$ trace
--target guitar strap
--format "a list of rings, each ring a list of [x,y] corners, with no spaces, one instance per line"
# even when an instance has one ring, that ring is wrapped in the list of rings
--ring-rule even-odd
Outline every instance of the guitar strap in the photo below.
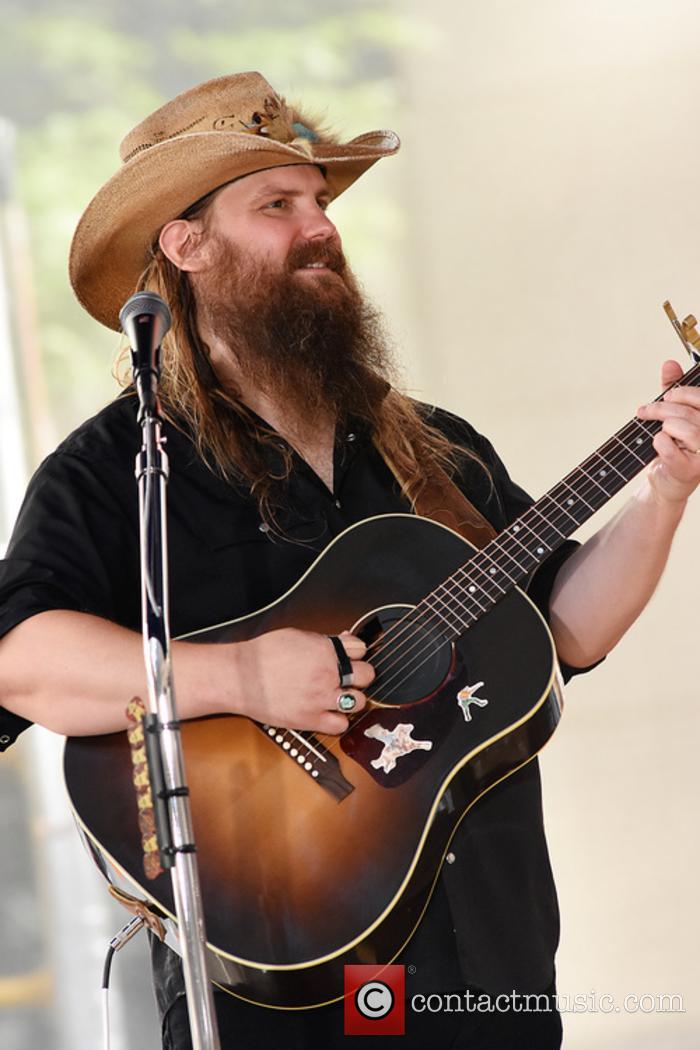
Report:
[[[433,520],[455,531],[476,548],[480,549],[496,536],[494,528],[474,506],[451,479],[443,468],[436,466],[418,495],[413,501],[413,508],[416,514]],[[375,437],[374,444],[394,476],[403,488],[404,479],[393,460]]]

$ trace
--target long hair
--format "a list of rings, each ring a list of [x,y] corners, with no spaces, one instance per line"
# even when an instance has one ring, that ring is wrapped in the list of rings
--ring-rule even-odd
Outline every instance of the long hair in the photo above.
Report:
[[[173,324],[162,345],[160,391],[161,407],[168,420],[189,434],[206,466],[225,480],[246,486],[257,500],[262,518],[274,527],[275,509],[281,505],[285,482],[294,468],[291,448],[274,429],[261,424],[234,392],[223,388],[211,364],[208,349],[198,330],[196,300],[187,274],[175,267],[156,244],[137,287],[160,294],[169,304]],[[401,484],[401,490],[412,506],[431,475],[439,468],[452,475],[465,455],[480,464],[490,482],[490,471],[475,453],[456,444],[425,419],[415,402],[391,386],[376,373],[365,372],[362,403],[353,407],[353,415],[368,425],[374,441]],[[271,474],[265,446],[273,446],[281,456],[282,468],[280,474]]]

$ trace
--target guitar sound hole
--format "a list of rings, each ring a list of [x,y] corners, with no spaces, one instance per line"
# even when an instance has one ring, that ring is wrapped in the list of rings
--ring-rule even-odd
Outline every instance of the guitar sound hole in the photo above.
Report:
[[[376,678],[366,692],[371,698],[389,706],[401,706],[425,699],[434,693],[444,682],[453,667],[454,653],[453,646],[433,627],[413,621],[411,614],[412,607],[396,605],[376,610],[361,619],[352,630],[368,645],[368,659],[375,668]]]

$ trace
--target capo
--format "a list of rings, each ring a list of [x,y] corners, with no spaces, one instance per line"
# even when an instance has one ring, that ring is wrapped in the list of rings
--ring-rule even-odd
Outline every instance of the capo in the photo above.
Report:
[[[679,320],[668,299],[663,304],[663,308],[673,327],[694,363],[700,362],[700,334],[697,329],[697,321],[694,315],[690,314],[682,321]]]

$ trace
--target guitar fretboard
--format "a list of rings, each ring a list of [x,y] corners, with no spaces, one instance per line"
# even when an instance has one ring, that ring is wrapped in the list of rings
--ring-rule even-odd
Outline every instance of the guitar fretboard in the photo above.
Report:
[[[494,606],[510,590],[530,574],[558,547],[654,459],[653,437],[661,428],[661,423],[633,418],[493,540],[418,604],[408,618],[415,624],[421,623],[437,631],[448,640],[454,640]],[[700,364],[695,364],[674,386],[700,386]]]

